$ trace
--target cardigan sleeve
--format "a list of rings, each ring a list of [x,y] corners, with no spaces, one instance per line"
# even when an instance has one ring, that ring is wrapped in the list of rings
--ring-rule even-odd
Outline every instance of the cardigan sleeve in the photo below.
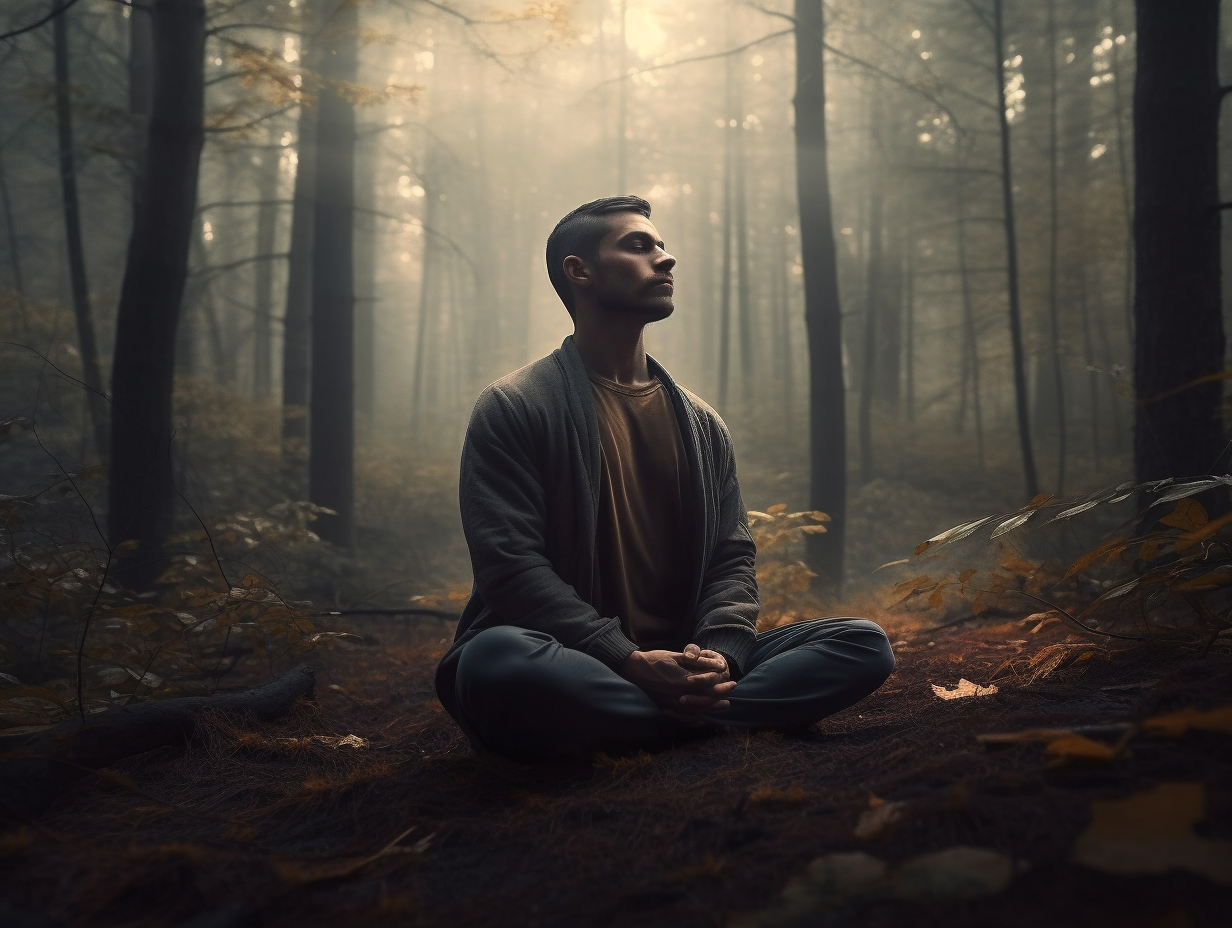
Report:
[[[737,478],[734,451],[729,433],[717,414],[707,408],[704,412],[709,414],[718,493],[716,542],[703,569],[702,586],[695,618],[694,639],[699,646],[719,652],[727,659],[733,679],[740,679],[754,648],[759,604],[755,569],[756,547],[750,532]]]
[[[461,516],[477,588],[487,606],[506,623],[548,634],[564,645],[584,652],[616,669],[637,647],[623,632],[617,619],[603,617],[557,574],[546,554],[546,492],[538,464],[532,422],[521,399],[494,385],[482,392],[470,419],[463,447],[459,488]]]

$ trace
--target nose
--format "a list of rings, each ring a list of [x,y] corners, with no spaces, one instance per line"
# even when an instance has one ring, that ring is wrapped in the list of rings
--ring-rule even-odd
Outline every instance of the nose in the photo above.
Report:
[[[660,255],[656,261],[656,270],[663,273],[670,273],[676,264],[678,260],[663,248],[658,249]]]

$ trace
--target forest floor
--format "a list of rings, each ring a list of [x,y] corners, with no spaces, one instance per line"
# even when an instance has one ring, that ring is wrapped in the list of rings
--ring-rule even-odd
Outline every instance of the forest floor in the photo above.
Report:
[[[342,648],[316,656],[317,697],[280,722],[260,726],[209,720],[186,748],[155,751],[83,780],[40,819],[0,837],[0,921],[13,925],[174,926],[213,912],[201,925],[311,925],[590,926],[999,925],[1225,926],[1232,841],[1232,744],[1225,707],[1232,692],[1232,650],[1222,638],[1214,647],[1151,644],[1096,649],[1086,659],[1043,675],[1046,658],[1082,642],[1057,623],[1040,627],[1004,618],[931,631],[906,618],[886,617],[899,665],[880,692],[806,732],[712,734],[654,753],[565,764],[521,765],[479,757],[435,701],[431,674],[449,630],[435,621],[379,628],[380,646]],[[998,692],[945,700],[933,689],[994,680]],[[1026,732],[1005,743],[978,740],[984,734]]]

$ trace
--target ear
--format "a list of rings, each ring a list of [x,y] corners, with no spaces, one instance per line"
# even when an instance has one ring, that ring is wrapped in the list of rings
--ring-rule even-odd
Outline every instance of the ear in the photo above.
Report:
[[[567,280],[579,287],[589,287],[593,282],[593,274],[582,258],[575,255],[570,255],[563,260],[563,269]]]

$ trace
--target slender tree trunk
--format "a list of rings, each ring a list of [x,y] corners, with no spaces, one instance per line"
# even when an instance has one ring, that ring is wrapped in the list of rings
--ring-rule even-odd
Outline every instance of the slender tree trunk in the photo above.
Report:
[[[915,355],[914,268],[915,237],[912,227],[909,222],[905,247],[904,292],[905,358],[905,390],[906,416],[908,422],[915,422]]]
[[[1129,166],[1130,133],[1125,129],[1124,84],[1124,72],[1115,38],[1120,35],[1118,11],[1119,0],[1110,0],[1110,15],[1114,41],[1111,52],[1117,156],[1125,227],[1125,241],[1123,285],[1123,308],[1126,322],[1127,344],[1134,345],[1134,303],[1133,299],[1134,259],[1134,217]]]
[[[118,311],[112,381],[111,468],[109,483],[108,536],[112,547],[120,547],[119,577],[134,587],[147,587],[162,569],[162,544],[173,527],[174,484],[171,465],[172,401],[176,331],[194,225],[199,161],[203,139],[204,0],[156,0],[153,9],[154,86],[143,188],[129,246]],[[134,549],[120,544],[135,539]]]
[[[1008,306],[1018,430],[1027,495],[1033,499],[1040,492],[1031,435],[1019,290],[1017,242],[1015,224],[1013,180],[1009,126],[1007,116],[1006,84],[1002,0],[994,0],[994,71],[997,81],[997,108],[1000,133],[1001,159],[1001,175],[1006,246]]]
[[[861,481],[866,483],[873,479],[874,471],[871,414],[877,382],[877,341],[881,303],[883,240],[882,222],[884,207],[883,186],[875,180],[870,191],[869,210],[869,247],[867,267],[866,301],[864,319],[863,359],[858,418],[860,473]]]
[[[374,421],[376,388],[376,323],[378,298],[376,290],[377,219],[376,214],[376,169],[379,147],[375,139],[370,139],[359,147],[356,192],[358,209],[355,215],[355,348],[356,412],[362,424],[371,430]]]
[[[1056,0],[1049,0],[1047,19],[1047,38],[1049,57],[1049,210],[1049,288],[1048,293],[1050,342],[1051,352],[1050,363],[1056,407],[1057,447],[1057,465],[1056,496],[1064,495],[1067,430],[1058,303],[1058,274],[1059,270],[1058,247],[1060,230],[1058,172],[1059,153],[1058,136],[1059,111],[1058,98],[1056,11]]]
[[[977,457],[980,468],[984,469],[985,457],[980,376],[980,359],[977,328],[975,324],[974,305],[967,260],[965,202],[963,187],[963,174],[955,172],[955,198],[957,250],[963,311],[964,349],[964,371],[970,375],[972,406],[977,446]],[[964,398],[966,381],[964,376]]]
[[[734,63],[730,56],[725,60],[726,72],[726,86],[724,140],[722,241],[722,273],[720,295],[720,315],[718,381],[718,409],[724,414],[730,414],[729,404],[733,265],[734,183],[735,140],[734,133],[739,130],[731,125],[734,120]]]
[[[19,317],[21,321],[23,336],[28,338],[31,333],[27,309],[23,275],[6,173],[3,163],[2,152],[0,150],[0,206],[3,210],[10,263],[14,289],[17,295]]]
[[[253,393],[258,400],[268,400],[272,393],[273,343],[274,259],[270,256],[274,255],[279,206],[275,202],[278,196],[280,153],[274,149],[267,149],[261,154],[262,162],[258,167],[258,198],[261,202],[257,209],[256,248],[257,261],[254,268]]]
[[[411,433],[413,442],[422,438],[427,394],[430,378],[427,368],[429,360],[429,342],[433,328],[430,323],[436,310],[435,297],[439,288],[436,280],[440,252],[433,234],[436,229],[439,196],[436,185],[437,159],[433,149],[429,147],[421,180],[426,192],[423,225],[424,226],[419,305],[412,386]]]
[[[339,92],[337,85],[355,82],[358,68],[359,21],[357,5],[349,0],[340,0],[322,31],[321,73],[328,82],[320,91],[312,259],[311,372],[309,491],[311,501],[336,513],[320,517],[318,532],[323,539],[345,548],[354,544],[354,268],[353,245],[354,219],[355,118],[354,106]]]
[[[1217,161],[1220,94],[1217,65],[1219,0],[1189,0],[1181,5],[1167,0],[1137,0],[1138,61],[1134,92],[1135,232],[1135,390],[1136,394],[1135,467],[1140,481],[1207,473],[1218,459],[1223,443],[1222,382],[1194,383],[1222,371],[1225,339],[1220,303],[1220,222]]]
[[[806,555],[809,565],[832,591],[842,592],[846,510],[846,445],[845,402],[841,350],[841,315],[827,163],[824,62],[824,25],[822,0],[795,0],[796,85],[794,98],[798,197],[809,355],[810,445],[809,507],[830,514],[829,532],[808,536]]]
[[[297,163],[294,185],[282,351],[282,474],[286,492],[295,498],[302,498],[305,492],[304,465],[307,453],[308,419],[311,362],[310,355],[311,332],[313,220],[315,211],[317,110],[315,105],[301,104],[298,124]],[[306,49],[303,60],[310,60]]]
[[[629,78],[627,72],[627,0],[619,0],[619,41],[620,45],[618,59],[619,68],[616,155],[616,167],[617,195],[624,195],[628,193],[627,164],[627,118]]]
[[[747,205],[746,158],[742,87],[734,56],[728,58],[732,62],[734,113],[737,125],[733,131],[733,170],[732,174],[736,254],[738,335],[741,372],[741,390],[744,412],[748,412],[754,384],[754,336]]]
[[[86,405],[89,412],[97,452],[104,457],[108,454],[107,416],[87,281],[75,166],[70,84],[69,80],[68,15],[66,11],[53,19],[55,94],[59,147],[59,163],[72,298],[82,364],[83,380],[87,388]]]

